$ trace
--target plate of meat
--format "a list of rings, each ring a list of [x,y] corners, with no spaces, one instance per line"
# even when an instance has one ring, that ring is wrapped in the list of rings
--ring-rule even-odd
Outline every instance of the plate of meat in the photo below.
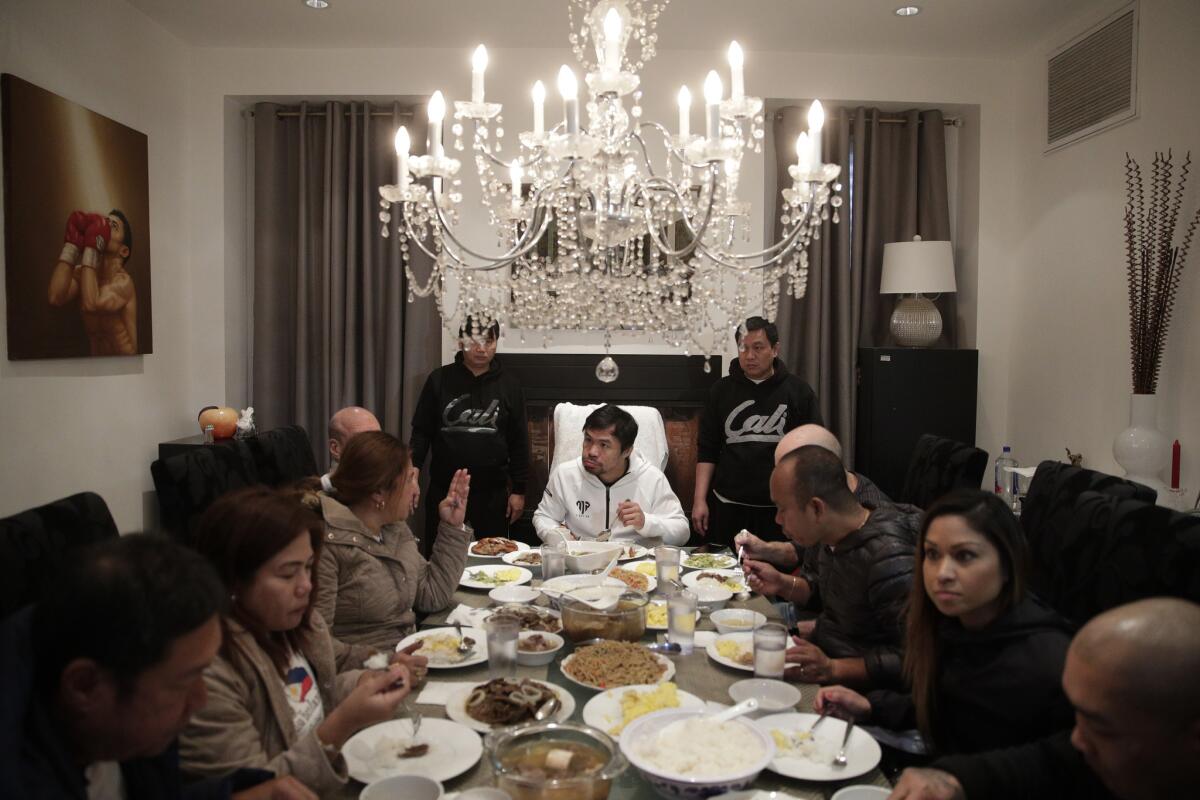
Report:
[[[469,547],[469,554],[476,557],[487,558],[499,558],[508,553],[530,550],[529,544],[502,537],[486,537],[473,542]]]

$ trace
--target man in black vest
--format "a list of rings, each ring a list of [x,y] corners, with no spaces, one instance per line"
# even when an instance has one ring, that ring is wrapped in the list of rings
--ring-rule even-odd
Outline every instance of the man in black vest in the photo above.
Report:
[[[425,533],[423,548],[430,552],[438,521],[437,503],[446,496],[454,471],[464,468],[470,470],[471,484],[466,517],[477,538],[507,535],[509,524],[522,516],[529,463],[529,446],[523,392],[516,376],[503,370],[496,353],[500,329],[497,321],[483,327],[469,316],[459,331],[459,350],[452,363],[435,369],[426,380],[413,417],[411,443],[413,463],[420,468],[431,450],[430,487],[426,492]]]
[[[730,366],[729,375],[713,384],[700,423],[692,520],[695,530],[711,544],[731,545],[734,536],[744,528],[763,539],[783,539],[780,527],[775,520],[776,510],[770,499],[769,488],[776,445],[787,432],[803,424],[822,422],[815,392],[803,379],[789,372],[779,357],[777,326],[759,316],[751,317],[734,331],[739,356]]]

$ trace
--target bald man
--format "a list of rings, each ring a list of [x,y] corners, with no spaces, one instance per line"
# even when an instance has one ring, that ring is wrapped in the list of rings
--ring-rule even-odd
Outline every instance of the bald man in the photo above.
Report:
[[[803,548],[790,541],[765,541],[750,533],[739,533],[734,540],[735,548],[744,548],[743,556],[786,570],[795,569],[803,559]],[[785,455],[803,446],[815,445],[828,450],[844,461],[843,450],[836,436],[825,427],[815,424],[805,424],[790,431],[777,443],[774,453],[774,461],[776,466]],[[846,477],[848,486],[860,504],[871,509],[893,504],[892,500],[864,475],[847,470]]]
[[[1077,714],[1074,731],[1017,748],[942,759],[931,769],[907,770],[891,795],[892,800],[997,800],[1001,798],[1119,798],[1123,800],[1162,800],[1200,796],[1200,605],[1175,598],[1154,598],[1122,606],[1099,615],[1081,629],[1068,650],[1062,685]]]
[[[330,470],[320,479],[325,492],[332,492],[332,485],[329,479],[337,464],[344,449],[350,438],[359,433],[382,430],[380,424],[372,412],[359,406],[351,406],[340,409],[332,416],[328,425],[329,433],[328,448],[330,459]]]

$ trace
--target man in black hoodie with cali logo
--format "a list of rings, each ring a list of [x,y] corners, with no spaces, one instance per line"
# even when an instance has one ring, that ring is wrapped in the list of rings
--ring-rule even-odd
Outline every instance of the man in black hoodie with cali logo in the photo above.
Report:
[[[814,390],[802,378],[789,372],[779,357],[777,326],[759,316],[750,317],[734,331],[739,356],[730,366],[729,375],[713,384],[700,422],[692,522],[697,532],[711,544],[732,546],[733,537],[743,528],[766,540],[783,538],[768,492],[776,445],[787,432],[805,423],[823,424]]]
[[[507,535],[509,524],[522,515],[529,464],[529,444],[523,393],[516,375],[504,372],[495,354],[500,330],[498,321],[481,324],[468,315],[459,331],[459,350],[453,362],[432,371],[423,388],[412,421],[411,447],[413,464],[420,468],[431,449],[430,488],[426,491],[425,536],[422,545],[427,553],[432,546],[439,518],[436,505],[446,496],[454,471],[464,468],[470,471],[471,483],[466,514],[477,538]]]

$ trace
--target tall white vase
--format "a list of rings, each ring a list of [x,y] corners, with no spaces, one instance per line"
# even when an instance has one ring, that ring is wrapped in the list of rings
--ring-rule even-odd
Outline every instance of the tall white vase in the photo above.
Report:
[[[1159,475],[1168,465],[1170,443],[1165,435],[1157,429],[1157,396],[1153,394],[1131,394],[1130,426],[1116,436],[1113,443],[1113,456],[1124,470],[1128,479],[1153,488],[1162,496],[1166,488]]]

